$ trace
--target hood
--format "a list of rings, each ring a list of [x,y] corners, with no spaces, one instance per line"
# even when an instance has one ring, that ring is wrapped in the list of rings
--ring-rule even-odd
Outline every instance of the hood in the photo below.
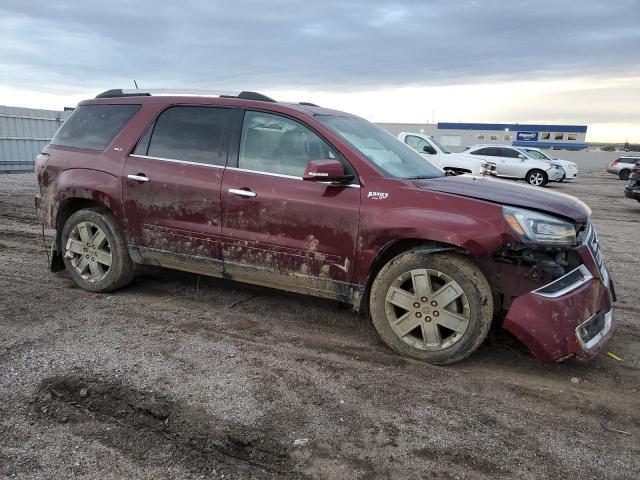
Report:
[[[585,203],[570,195],[552,192],[546,189],[519,184],[513,181],[508,181],[485,177],[478,177],[467,175],[461,176],[451,176],[428,179],[415,180],[414,182],[420,189],[463,196],[516,207],[526,208],[567,218],[577,223],[586,223],[591,213],[590,209]]]

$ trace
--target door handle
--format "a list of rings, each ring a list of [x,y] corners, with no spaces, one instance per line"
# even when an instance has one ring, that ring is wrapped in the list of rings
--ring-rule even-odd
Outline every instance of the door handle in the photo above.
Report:
[[[150,179],[146,176],[143,174],[140,174],[136,175],[127,175],[127,178],[131,180],[134,180],[140,182],[149,182]]]
[[[255,197],[258,195],[254,192],[249,190],[247,190],[231,188],[227,191],[231,194],[246,197]]]

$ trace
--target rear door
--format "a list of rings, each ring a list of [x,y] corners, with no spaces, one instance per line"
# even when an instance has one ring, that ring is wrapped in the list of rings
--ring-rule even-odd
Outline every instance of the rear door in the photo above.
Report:
[[[246,111],[237,153],[233,156],[235,165],[226,168],[222,186],[222,232],[225,244],[223,253],[226,272],[233,278],[237,276],[256,283],[335,298],[345,293],[352,276],[359,222],[360,192],[357,176],[351,185],[336,186],[325,183],[301,180],[308,161],[326,158],[340,159],[348,172],[355,174],[351,166],[320,136],[302,123],[284,116],[255,111]]]
[[[185,268],[184,263],[199,258],[214,259],[207,266],[216,269],[222,270],[220,237],[221,226],[220,187],[228,155],[229,137],[232,126],[240,111],[227,108],[179,105],[169,107],[160,114],[139,142],[134,152],[126,159],[123,191],[127,222],[134,243],[140,253],[148,259],[154,259],[163,266]]]

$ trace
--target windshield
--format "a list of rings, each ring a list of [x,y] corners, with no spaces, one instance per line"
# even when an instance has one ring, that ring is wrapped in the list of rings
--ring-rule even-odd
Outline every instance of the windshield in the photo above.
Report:
[[[554,160],[554,158],[544,153],[537,150],[534,150],[526,149],[527,154],[533,158],[537,159],[546,160]]]
[[[384,130],[363,119],[358,118],[327,115],[316,115],[318,120],[349,143],[380,169],[383,173],[392,178],[407,179],[435,178],[444,176],[443,172],[425,159],[417,152]]]
[[[451,152],[443,145],[439,142],[433,137],[430,137],[430,140],[438,146],[441,151],[445,154],[450,154]]]

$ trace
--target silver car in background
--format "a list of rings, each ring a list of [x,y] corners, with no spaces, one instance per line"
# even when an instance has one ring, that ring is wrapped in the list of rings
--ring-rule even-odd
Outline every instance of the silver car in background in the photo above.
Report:
[[[553,162],[560,165],[564,171],[564,176],[557,181],[561,182],[565,180],[569,181],[576,180],[578,172],[577,164],[573,162],[555,158],[543,150],[538,148],[528,147],[519,147],[523,150],[530,156],[545,161]]]
[[[607,172],[618,175],[621,180],[625,180],[629,179],[631,172],[636,165],[640,165],[640,156],[623,156],[609,163],[607,168]]]
[[[564,176],[564,170],[559,164],[534,158],[521,149],[510,145],[481,144],[472,146],[467,148],[464,153],[476,156],[491,162],[495,162],[497,167],[496,176],[511,179],[524,179],[528,184],[541,187],[545,185],[550,181],[558,181]]]

